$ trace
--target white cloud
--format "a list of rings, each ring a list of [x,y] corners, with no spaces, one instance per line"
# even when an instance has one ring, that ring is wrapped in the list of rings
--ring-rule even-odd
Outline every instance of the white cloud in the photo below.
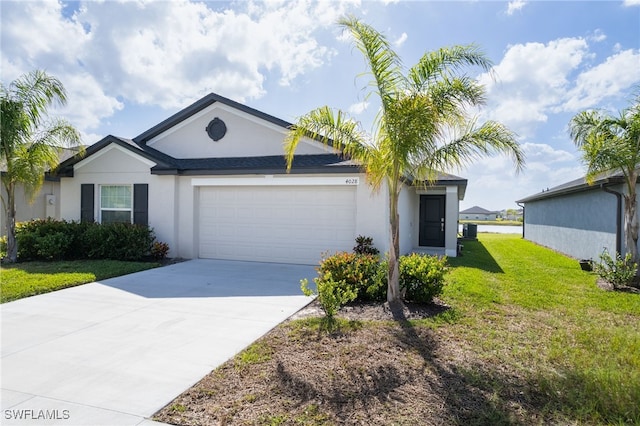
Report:
[[[567,94],[568,98],[562,107],[565,111],[574,111],[595,107],[606,98],[623,94],[627,89],[640,82],[640,52],[629,49],[615,54],[609,57],[603,62],[583,72],[577,77],[575,86]]]
[[[369,102],[364,101],[354,104],[353,104],[348,108],[348,112],[352,114],[356,115],[360,114],[366,110],[369,105]]]
[[[575,155],[566,151],[557,149],[547,144],[527,142],[521,145],[522,148],[525,153],[527,160],[527,162],[533,164],[538,163],[546,165],[562,162],[569,162],[575,160]]]
[[[628,7],[633,6],[640,6],[640,0],[624,0],[623,3],[623,5]]]
[[[640,51],[630,49],[619,51],[599,62],[591,52],[587,40],[580,38],[564,38],[545,43],[529,43],[510,46],[501,61],[492,69],[497,76],[495,81],[487,74],[480,75],[479,80],[487,87],[489,103],[481,113],[481,118],[498,120],[508,125],[525,140],[534,136],[536,130],[542,123],[547,123],[553,114],[565,112],[574,113],[580,110],[599,106],[608,99],[615,100],[626,96],[629,89],[640,82]]]
[[[522,9],[527,3],[526,1],[522,0],[513,0],[508,3],[507,10],[507,15],[511,15],[517,11]]]
[[[407,40],[408,36],[406,32],[403,32],[401,36],[394,42],[394,46],[395,45],[398,47],[402,46],[405,42]]]
[[[596,29],[589,37],[589,41],[600,42],[606,40],[607,37],[605,33],[600,29]]]
[[[498,77],[494,80],[487,72],[478,78],[487,87],[489,102],[486,109],[482,111],[482,117],[498,120],[506,124],[524,138],[531,137],[536,126],[547,121],[550,110],[562,102],[570,85],[569,77],[589,55],[588,47],[586,41],[580,38],[563,38],[546,43],[530,43],[513,45],[509,47],[500,63],[493,68],[493,72]]]
[[[293,2],[266,2],[210,3],[181,0],[170,2],[86,2],[69,17],[60,2],[9,2],[3,4],[3,19],[1,31],[3,81],[12,79],[35,68],[43,68],[62,79],[69,93],[69,106],[63,111],[83,132],[96,127],[100,121],[122,107],[124,102],[155,105],[173,109],[182,107],[208,92],[213,91],[242,102],[265,95],[265,78],[272,78],[280,85],[288,85],[303,73],[321,66],[332,59],[336,52],[319,41],[318,32],[334,26],[335,21],[351,7],[350,2],[315,2],[304,0]]]

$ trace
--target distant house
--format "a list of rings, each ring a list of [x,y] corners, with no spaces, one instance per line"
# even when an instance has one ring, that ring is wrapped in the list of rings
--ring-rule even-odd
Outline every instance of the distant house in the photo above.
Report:
[[[591,186],[582,178],[566,183],[522,199],[517,202],[524,205],[524,238],[539,244],[553,249],[578,259],[592,259],[597,260],[605,248],[611,254],[618,252],[624,254],[624,199],[620,194],[627,191],[621,174],[602,175]],[[636,183],[636,190],[640,192],[640,186]]]
[[[498,211],[490,211],[478,206],[474,206],[459,213],[459,220],[467,220],[490,221],[494,221],[498,217],[499,213]]]
[[[505,209],[501,211],[500,210],[499,216],[505,220],[512,221],[522,221],[523,215],[523,209],[521,208],[519,209]]]

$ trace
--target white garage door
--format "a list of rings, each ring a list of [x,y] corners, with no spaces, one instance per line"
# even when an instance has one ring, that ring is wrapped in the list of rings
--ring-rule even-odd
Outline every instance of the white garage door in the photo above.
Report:
[[[246,187],[201,187],[199,213],[199,257],[207,258],[309,264],[317,264],[323,252],[350,251],[354,245],[355,231],[355,186],[250,186]]]

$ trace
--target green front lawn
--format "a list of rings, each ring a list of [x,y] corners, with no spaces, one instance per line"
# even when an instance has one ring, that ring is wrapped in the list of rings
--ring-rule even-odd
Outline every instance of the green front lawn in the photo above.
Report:
[[[39,262],[30,262],[11,264],[3,264],[0,268],[0,304],[26,297],[49,292],[65,288],[157,267],[160,264],[145,262],[133,262],[109,260],[81,260],[77,261]]]
[[[576,261],[524,240],[515,235],[479,234],[479,241],[465,241],[464,256],[449,260],[453,267],[445,293],[445,300],[461,312],[462,322],[451,327],[458,339],[490,362],[520,370],[547,399],[544,410],[557,413],[553,417],[572,422],[577,421],[638,424],[640,418],[640,294],[608,292],[596,287],[596,275],[582,271]]]

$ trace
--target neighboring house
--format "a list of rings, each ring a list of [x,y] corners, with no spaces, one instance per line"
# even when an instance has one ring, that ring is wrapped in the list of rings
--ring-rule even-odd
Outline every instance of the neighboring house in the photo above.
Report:
[[[459,220],[467,220],[490,221],[494,221],[498,216],[499,212],[495,211],[490,211],[478,206],[474,206],[459,213]]]
[[[620,173],[600,176],[591,186],[582,178],[545,190],[540,193],[522,199],[517,202],[524,205],[524,238],[539,244],[553,249],[578,259],[598,259],[605,248],[612,255],[617,252],[624,254],[624,199],[615,193],[626,192],[626,186]],[[636,185],[637,191],[640,191],[640,186]]]
[[[519,209],[505,209],[499,212],[498,218],[499,216],[505,220],[516,221],[522,221],[523,215],[523,209],[521,208]]]
[[[28,199],[22,185],[17,185],[15,193],[16,222],[20,222],[35,219],[45,219],[47,218],[60,219],[60,178],[47,173],[43,184],[41,188],[32,200]],[[0,216],[0,235],[6,235],[6,222],[7,218],[5,204],[2,204]],[[72,157],[77,153],[77,150],[71,149],[64,149],[59,160],[63,161]],[[3,184],[0,188],[2,200],[6,200],[6,192]]]
[[[159,240],[169,244],[172,256],[187,258],[204,258],[316,264],[324,253],[352,249],[356,235],[373,236],[375,246],[385,253],[389,246],[389,227],[386,186],[374,193],[367,184],[362,170],[334,149],[312,139],[304,140],[298,147],[291,172],[286,172],[282,143],[291,124],[215,94],[210,94],[131,140],[108,136],[88,148],[84,157],[74,157],[62,163],[59,168],[61,217],[65,219],[104,222],[124,220],[151,226]],[[456,256],[458,206],[465,193],[467,180],[444,174],[432,186],[425,188],[407,180],[400,199],[401,251],[405,253],[425,247],[434,248],[450,256]]]
[[[16,202],[16,222],[27,221],[33,219],[45,219],[49,217],[56,219],[60,218],[60,208],[59,204],[60,188],[59,179],[47,176],[42,187],[31,202],[26,196],[22,185],[18,185],[15,192]],[[6,235],[6,224],[7,218],[5,205],[2,203],[2,211],[0,215],[0,235]],[[2,199],[6,201],[6,193],[3,185],[1,190]]]

